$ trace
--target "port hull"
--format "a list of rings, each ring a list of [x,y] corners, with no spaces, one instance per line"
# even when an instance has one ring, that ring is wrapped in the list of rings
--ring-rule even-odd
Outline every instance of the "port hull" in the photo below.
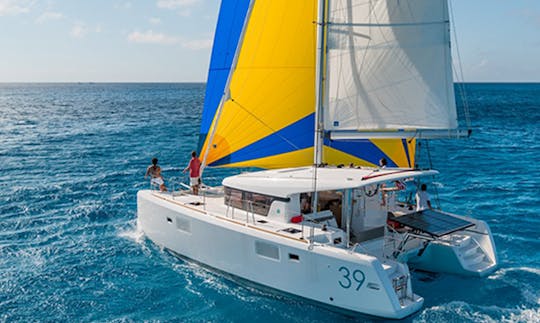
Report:
[[[399,319],[408,316],[420,309],[424,299],[409,291],[409,297],[404,298],[397,295],[392,284],[391,278],[381,262],[375,257],[325,245],[310,246],[307,240],[293,238],[261,228],[245,225],[220,215],[212,214],[192,204],[177,202],[163,194],[150,191],[139,191],[138,196],[138,226],[148,238],[158,245],[171,251],[176,255],[193,260],[206,266],[253,283],[329,306],[339,311],[388,318]],[[408,276],[407,266],[398,266],[401,271],[405,270]]]

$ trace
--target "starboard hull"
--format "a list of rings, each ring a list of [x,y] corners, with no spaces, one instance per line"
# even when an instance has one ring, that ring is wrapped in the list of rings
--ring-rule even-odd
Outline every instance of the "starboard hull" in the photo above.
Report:
[[[149,191],[139,191],[138,196],[138,226],[150,240],[176,254],[250,282],[326,305],[337,310],[387,318],[399,319],[412,314],[422,307],[423,299],[409,291],[409,297],[400,297],[394,289],[390,276],[377,258],[336,248],[316,246],[310,250],[308,243],[273,234],[244,225],[218,215],[212,215],[198,208],[180,203],[176,203],[165,195]],[[405,266],[399,265],[400,270],[409,272]]]

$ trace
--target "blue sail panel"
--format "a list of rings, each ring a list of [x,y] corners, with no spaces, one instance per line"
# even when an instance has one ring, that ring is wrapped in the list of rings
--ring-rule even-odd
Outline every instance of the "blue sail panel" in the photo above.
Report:
[[[398,165],[383,151],[368,139],[359,139],[347,141],[332,141],[325,138],[325,145],[362,159],[378,166],[378,162],[381,158],[385,158],[388,162],[387,166],[392,167],[397,167]]]
[[[207,82],[204,106],[201,122],[198,148],[200,150],[205,140],[215,115],[224,91],[238,44],[250,2],[249,0],[223,0],[221,4],[214,40]]]
[[[313,146],[314,134],[314,112],[292,124],[258,141],[212,163],[208,166],[218,166],[246,161],[303,149]]]

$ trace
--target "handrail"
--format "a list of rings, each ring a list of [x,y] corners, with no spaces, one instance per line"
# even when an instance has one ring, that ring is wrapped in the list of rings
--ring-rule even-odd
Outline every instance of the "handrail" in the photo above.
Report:
[[[355,252],[357,247],[360,246],[363,251],[367,254],[371,255],[370,251],[360,243],[358,242],[348,249],[348,251],[351,255],[352,254]]]

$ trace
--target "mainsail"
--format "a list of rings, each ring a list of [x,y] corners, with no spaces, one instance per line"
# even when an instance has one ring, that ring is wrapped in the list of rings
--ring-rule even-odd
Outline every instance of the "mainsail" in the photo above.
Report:
[[[450,43],[450,33],[447,0],[381,0],[377,1],[357,0],[333,0],[329,2],[327,72],[327,107],[324,111],[325,130],[337,135],[347,131],[351,138],[361,137],[363,131],[382,132],[396,132],[396,137],[400,137],[399,132],[405,130],[446,130],[458,128],[453,85]]]
[[[207,165],[213,167],[248,167],[277,168],[313,165],[313,154],[315,119],[315,87],[317,23],[317,1],[255,0],[223,0],[216,32],[207,85],[207,89],[200,134],[200,152],[207,152],[205,160]],[[414,167],[415,141],[402,139],[380,139],[376,140],[360,139],[337,141],[324,138],[323,162],[334,164],[376,165],[380,158],[387,158],[389,166]]]

